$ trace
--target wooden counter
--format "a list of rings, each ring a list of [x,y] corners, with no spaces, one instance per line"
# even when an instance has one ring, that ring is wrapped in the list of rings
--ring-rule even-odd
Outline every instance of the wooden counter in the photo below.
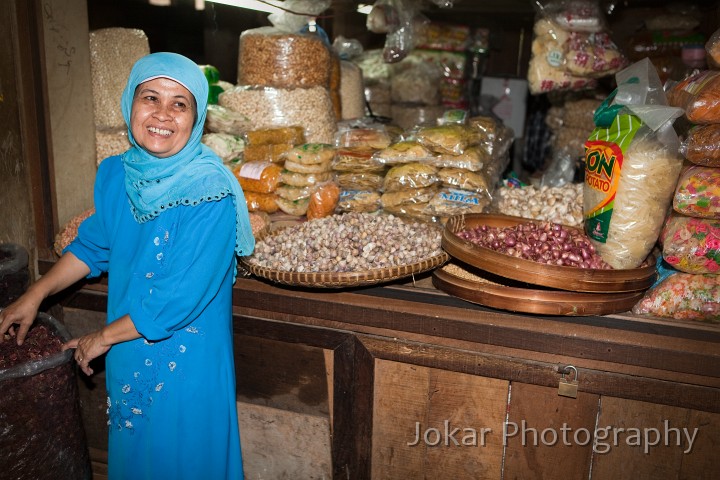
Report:
[[[255,279],[239,278],[233,291],[239,397],[255,394],[267,406],[291,391],[306,407],[328,415],[331,432],[332,473],[334,478],[590,478],[669,478],[716,478],[720,471],[714,453],[720,445],[720,325],[640,317],[629,314],[594,317],[557,317],[515,314],[488,309],[444,294],[432,287],[427,273],[409,283],[341,290],[312,290],[279,286]],[[60,300],[65,307],[104,312],[106,288],[102,282],[82,285]],[[578,370],[577,399],[557,395],[561,371],[570,364]],[[329,380],[323,387],[323,376],[312,352],[318,352]],[[697,432],[692,444],[682,428]],[[662,441],[653,444],[655,430]],[[602,432],[612,432],[603,443]],[[315,383],[315,396],[307,394]],[[609,442],[607,453],[600,447]],[[413,445],[419,431],[420,443]]]

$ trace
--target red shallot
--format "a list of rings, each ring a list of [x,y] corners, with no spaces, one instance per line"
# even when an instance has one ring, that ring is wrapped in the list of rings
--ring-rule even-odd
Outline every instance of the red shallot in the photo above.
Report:
[[[568,228],[560,224],[549,222],[525,222],[512,227],[492,227],[484,225],[461,231],[457,233],[459,237],[472,243],[495,251],[504,254],[533,261],[552,265],[594,269],[612,269],[596,252],[594,247],[587,236],[579,230]]]

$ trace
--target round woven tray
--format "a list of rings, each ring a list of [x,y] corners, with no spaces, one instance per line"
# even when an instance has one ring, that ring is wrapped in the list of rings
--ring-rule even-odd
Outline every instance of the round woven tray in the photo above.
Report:
[[[240,258],[239,262],[241,266],[252,274],[276,283],[292,286],[298,286],[316,288],[340,288],[373,285],[392,281],[428,271],[437,268],[449,260],[447,253],[442,253],[415,263],[387,268],[355,272],[298,272],[277,270],[258,266],[251,263],[244,258]]]
[[[490,214],[468,214],[451,217],[446,223],[442,238],[442,247],[453,257],[470,265],[503,277],[531,284],[577,292],[628,292],[644,290],[650,287],[656,279],[655,257],[650,255],[640,267],[632,269],[589,269],[545,264],[511,256],[472,243],[459,237],[456,232],[484,225],[501,228],[533,221],[523,218]]]

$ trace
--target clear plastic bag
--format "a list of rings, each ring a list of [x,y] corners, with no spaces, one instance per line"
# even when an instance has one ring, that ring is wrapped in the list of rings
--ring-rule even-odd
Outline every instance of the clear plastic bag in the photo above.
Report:
[[[678,180],[673,202],[673,209],[678,213],[694,217],[720,219],[720,169],[694,165],[685,169]]]
[[[283,167],[275,163],[263,161],[257,161],[253,162],[247,162],[237,167],[232,171],[238,180],[244,192],[269,193],[273,193],[280,184],[280,176],[283,171]]]
[[[339,200],[340,194],[340,190],[338,186],[335,182],[329,181],[317,186],[312,193],[306,214],[308,220],[325,217],[331,215],[335,210]]]
[[[285,0],[281,2],[276,2],[284,9],[278,12],[271,13],[268,17],[273,26],[282,31],[293,33],[300,31],[313,19],[331,7],[331,0]]]
[[[490,202],[489,198],[486,194],[462,189],[446,187],[440,189],[433,197],[428,204],[425,210],[427,214],[440,217],[447,217],[455,215],[478,213],[483,213]]]
[[[282,159],[286,161],[289,160],[301,164],[305,164],[309,165],[314,164],[323,164],[331,161],[335,155],[335,149],[331,144],[317,143],[307,143],[293,147],[282,155]]]
[[[707,56],[708,65],[716,69],[720,67],[720,29],[717,29],[709,38],[705,45]]]
[[[663,257],[673,268],[687,273],[700,274],[709,273],[716,274],[720,273],[720,220],[703,219],[676,215],[671,215],[666,222],[660,238],[663,249]]]
[[[271,27],[262,27],[243,31],[240,36],[237,84],[244,85],[269,86],[279,88],[303,88],[315,86],[329,87],[331,71],[331,51],[319,36],[310,34],[290,33]]]
[[[632,312],[636,314],[647,314],[678,319],[707,321],[715,323],[720,322],[720,276],[709,274],[693,274],[678,272],[670,275],[647,291],[643,298],[633,307]]]
[[[365,213],[376,212],[381,208],[380,199],[380,193],[374,191],[354,190],[341,190],[340,197],[336,209],[336,213],[354,212]]]
[[[536,20],[533,31],[532,53],[528,71],[528,78],[530,93],[535,95],[552,91],[574,91],[595,88],[596,79],[613,74],[628,65],[626,58],[610,38],[604,16],[597,0],[552,0],[544,4],[536,2],[537,9]]]
[[[247,131],[253,129],[253,124],[247,116],[240,114],[220,105],[208,105],[206,121],[205,125],[208,130],[213,133],[222,133],[234,135],[242,135]]]
[[[394,143],[383,149],[378,151],[373,154],[373,159],[383,165],[394,165],[408,163],[421,162],[432,159],[433,155],[431,151],[416,141],[412,140],[405,140]]]
[[[681,152],[687,160],[697,165],[709,167],[720,167],[720,150],[717,145],[720,145],[720,124],[711,124],[709,125],[697,125],[691,128],[681,145]]]
[[[670,105],[684,109],[686,118],[693,124],[705,124],[720,123],[720,71],[701,71],[673,85],[668,89],[667,96]]]
[[[479,144],[481,140],[481,135],[474,128],[461,124],[448,124],[446,125],[422,127],[415,132],[415,137],[418,142],[436,153],[443,154],[460,155],[470,146]]]
[[[393,140],[393,138],[383,125],[378,125],[355,128],[349,125],[339,127],[335,137],[335,146],[342,148],[368,148],[378,150],[389,147]]]
[[[589,137],[586,146],[584,201],[585,230],[600,256],[614,268],[623,269],[635,268],[641,265],[657,241],[681,171],[683,159],[679,152],[679,140],[671,124],[683,113],[680,109],[668,107],[657,72],[647,58],[632,65],[616,75],[618,88],[595,113],[596,128]]]
[[[376,150],[368,147],[348,147],[337,149],[336,154],[332,162],[331,167],[335,172],[378,173],[385,171],[385,166],[374,157]]]
[[[397,165],[391,168],[386,174],[384,179],[383,190],[386,192],[391,192],[410,189],[429,187],[439,182],[437,174],[438,169],[430,165],[415,162]]]
[[[304,126],[305,141],[312,143],[332,143],[337,126],[335,115],[328,88],[319,86],[304,88],[286,89],[270,87],[246,86],[237,86],[223,92],[219,98],[219,104],[250,119],[255,129],[260,129],[295,126]]]
[[[384,181],[384,173],[350,172],[337,172],[334,176],[335,181],[342,189],[347,190],[374,191],[381,189]]]
[[[210,133],[202,136],[201,142],[212,150],[226,163],[231,161],[236,158],[240,157],[245,149],[245,142],[241,136],[222,133]]]

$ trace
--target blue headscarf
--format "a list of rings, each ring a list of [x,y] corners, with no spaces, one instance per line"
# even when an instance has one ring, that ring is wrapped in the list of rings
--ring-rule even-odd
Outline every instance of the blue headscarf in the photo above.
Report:
[[[128,126],[128,135],[132,147],[121,156],[125,171],[125,184],[134,217],[140,224],[152,219],[164,211],[182,204],[192,206],[208,201],[217,201],[228,195],[232,196],[236,211],[236,253],[242,257],[253,252],[255,242],[250,224],[246,202],[238,181],[215,153],[201,142],[208,98],[208,82],[198,65],[188,58],[175,53],[161,52],[147,55],[138,60],[133,66],[121,100],[122,113]],[[136,87],[142,83],[158,77],[168,78],[185,86],[194,96],[197,106],[197,117],[187,144],[176,154],[166,158],[158,158],[138,146],[132,134],[131,123],[131,110]]]

